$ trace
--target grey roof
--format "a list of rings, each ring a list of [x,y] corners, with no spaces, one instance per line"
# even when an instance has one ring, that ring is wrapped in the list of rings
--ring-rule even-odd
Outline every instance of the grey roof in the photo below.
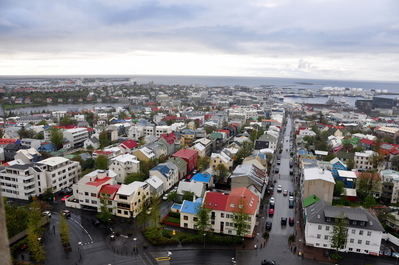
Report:
[[[313,204],[312,204],[305,209],[306,217],[308,223],[325,224],[329,224],[333,225],[333,222],[327,222],[325,218],[334,218],[338,216],[342,212],[351,221],[358,221],[367,222],[366,226],[355,225],[350,222],[346,225],[349,227],[358,228],[362,228],[370,230],[379,231],[384,231],[384,229],[375,215],[369,212],[362,207],[354,208],[342,207],[332,206],[323,200],[321,200]]]

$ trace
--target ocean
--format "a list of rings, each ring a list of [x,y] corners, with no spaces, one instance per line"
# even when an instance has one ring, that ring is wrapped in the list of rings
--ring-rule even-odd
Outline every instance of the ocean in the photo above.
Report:
[[[145,84],[152,82],[156,84],[175,85],[194,85],[217,86],[247,86],[254,87],[258,86],[283,87],[288,87],[302,89],[320,89],[324,87],[357,88],[361,88],[366,91],[373,90],[386,90],[392,93],[399,93],[399,81],[376,81],[354,80],[339,80],[317,79],[286,78],[276,77],[249,77],[227,76],[176,76],[170,75],[166,76],[158,75],[112,75],[84,76],[73,75],[69,76],[0,76],[0,84],[5,83],[23,81],[37,81],[49,79],[89,78],[120,78],[124,77],[129,78],[139,84]]]

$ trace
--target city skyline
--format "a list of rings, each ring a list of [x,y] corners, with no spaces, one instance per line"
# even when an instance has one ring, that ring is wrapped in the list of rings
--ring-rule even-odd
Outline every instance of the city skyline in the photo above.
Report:
[[[398,50],[399,34],[399,3],[393,0],[371,1],[348,1],[284,0],[220,1],[194,0],[189,2],[177,0],[153,1],[67,1],[37,1],[26,3],[6,0],[0,4],[0,67],[2,75],[131,75],[135,74],[152,75],[244,76],[331,79],[342,79],[399,81],[399,55]]]

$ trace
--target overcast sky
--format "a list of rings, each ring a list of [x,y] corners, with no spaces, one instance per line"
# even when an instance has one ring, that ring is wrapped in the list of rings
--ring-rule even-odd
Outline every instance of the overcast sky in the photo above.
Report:
[[[108,0],[0,0],[0,75],[130,74],[169,75],[207,75],[285,77],[399,81],[399,0],[162,0],[158,1]]]

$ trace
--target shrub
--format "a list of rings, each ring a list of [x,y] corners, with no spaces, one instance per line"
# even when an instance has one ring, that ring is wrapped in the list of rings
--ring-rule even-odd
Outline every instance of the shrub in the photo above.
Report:
[[[171,217],[179,218],[180,220],[180,213],[176,212],[169,212],[168,216],[169,215]]]
[[[295,234],[294,236],[293,234],[289,236],[288,241],[290,243],[295,242]]]
[[[263,238],[267,240],[269,237],[269,232],[265,231],[263,234]]]

